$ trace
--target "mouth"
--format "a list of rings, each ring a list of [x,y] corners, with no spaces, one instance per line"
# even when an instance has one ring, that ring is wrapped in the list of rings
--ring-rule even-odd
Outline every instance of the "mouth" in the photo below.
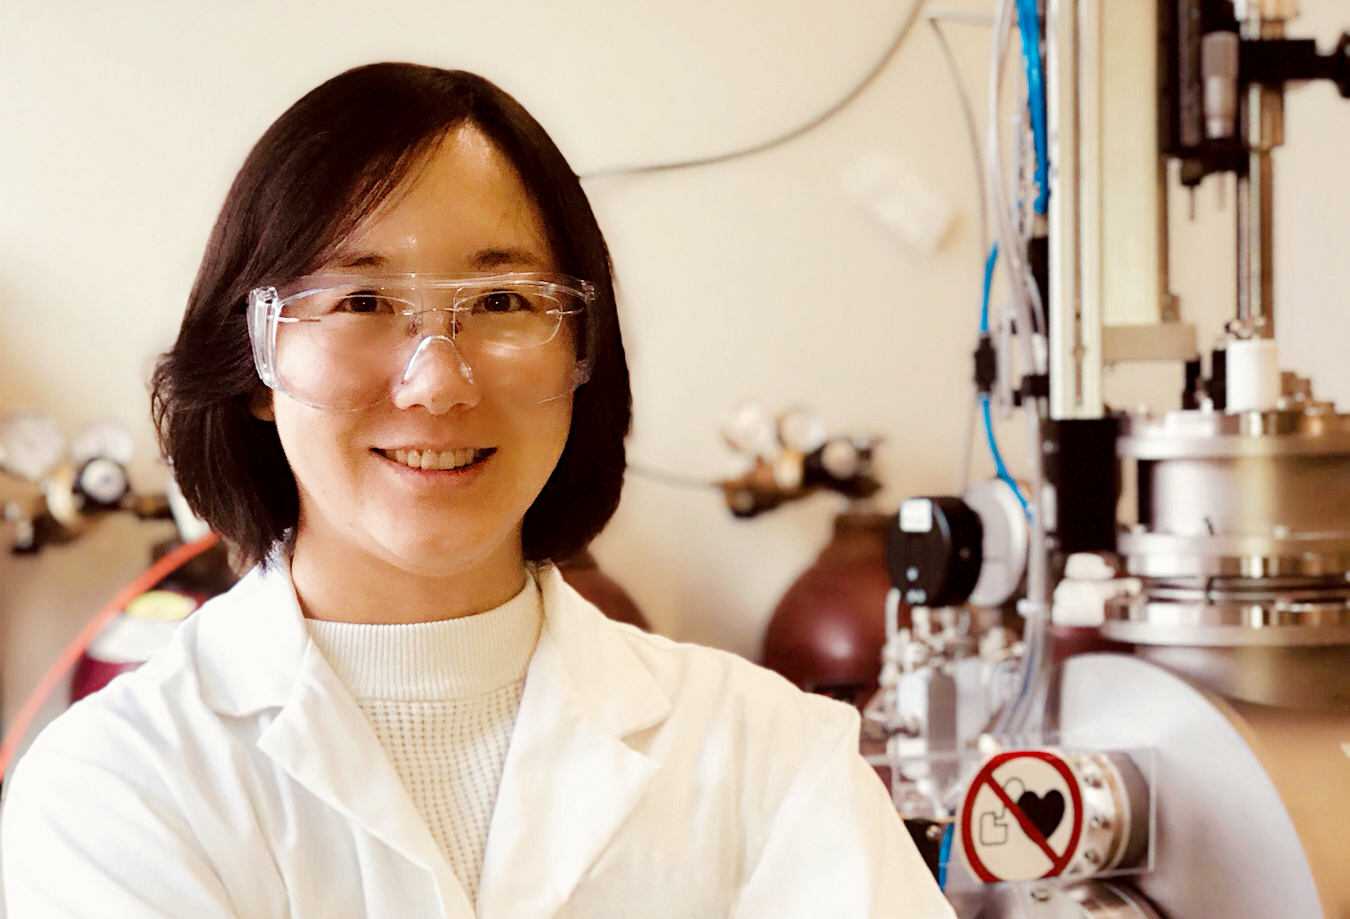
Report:
[[[375,452],[392,461],[408,468],[427,471],[456,471],[474,466],[484,461],[496,452],[495,448],[470,447],[443,451],[407,449],[384,450],[376,448]]]

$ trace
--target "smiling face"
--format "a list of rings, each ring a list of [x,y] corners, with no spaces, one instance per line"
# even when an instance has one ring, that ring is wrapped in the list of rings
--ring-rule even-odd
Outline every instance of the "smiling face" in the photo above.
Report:
[[[572,407],[571,395],[540,403],[507,399],[474,381],[448,341],[437,342],[409,366],[407,378],[390,387],[389,397],[368,408],[347,412],[316,409],[274,392],[257,414],[272,418],[296,481],[300,506],[292,569],[307,612],[325,618],[370,618],[338,607],[394,602],[386,621],[408,621],[438,614],[435,609],[417,613],[417,589],[453,581],[453,609],[440,610],[439,617],[477,611],[507,600],[522,583],[522,519],[553,471],[567,441]],[[357,228],[323,269],[462,274],[558,271],[542,217],[511,164],[476,127],[465,125],[450,132],[401,191]]]

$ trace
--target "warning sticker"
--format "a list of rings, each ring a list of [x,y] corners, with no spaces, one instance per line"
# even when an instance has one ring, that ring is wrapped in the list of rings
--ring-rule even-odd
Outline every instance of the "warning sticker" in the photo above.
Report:
[[[1063,874],[1071,861],[1082,834],[1083,805],[1076,775],[1064,759],[1050,750],[1012,751],[996,755],[981,768],[968,790],[961,808],[960,825],[963,857],[972,873],[985,882],[1030,880]]]

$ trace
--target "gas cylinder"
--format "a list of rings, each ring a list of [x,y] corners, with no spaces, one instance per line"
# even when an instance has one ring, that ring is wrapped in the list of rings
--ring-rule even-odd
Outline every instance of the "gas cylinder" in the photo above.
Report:
[[[805,690],[821,693],[862,707],[876,690],[885,638],[884,603],[891,584],[885,561],[884,533],[890,516],[879,513],[851,509],[835,517],[832,536],[811,566],[796,579],[779,602],[765,632],[761,662]],[[907,610],[902,607],[902,619],[907,619]]]
[[[594,556],[587,549],[556,565],[566,582],[611,619],[636,626],[650,632],[650,627],[636,603],[624,588],[601,570]]]

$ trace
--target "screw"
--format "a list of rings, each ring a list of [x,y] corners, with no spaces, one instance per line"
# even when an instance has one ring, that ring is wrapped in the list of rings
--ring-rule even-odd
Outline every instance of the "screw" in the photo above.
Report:
[[[1051,894],[1043,888],[1037,888],[1032,890],[1030,895],[1032,899],[1038,902],[1046,902],[1050,900]]]
[[[1110,826],[1110,820],[1101,815],[1093,815],[1090,819],[1089,824],[1092,829],[1108,829]]]
[[[1102,779],[1099,773],[1095,770],[1085,770],[1082,775],[1083,782],[1090,788],[1097,789],[1102,788]]]
[[[1088,863],[1094,867],[1100,865],[1102,860],[1100,854],[1094,850],[1090,849],[1085,851],[1084,858]]]

